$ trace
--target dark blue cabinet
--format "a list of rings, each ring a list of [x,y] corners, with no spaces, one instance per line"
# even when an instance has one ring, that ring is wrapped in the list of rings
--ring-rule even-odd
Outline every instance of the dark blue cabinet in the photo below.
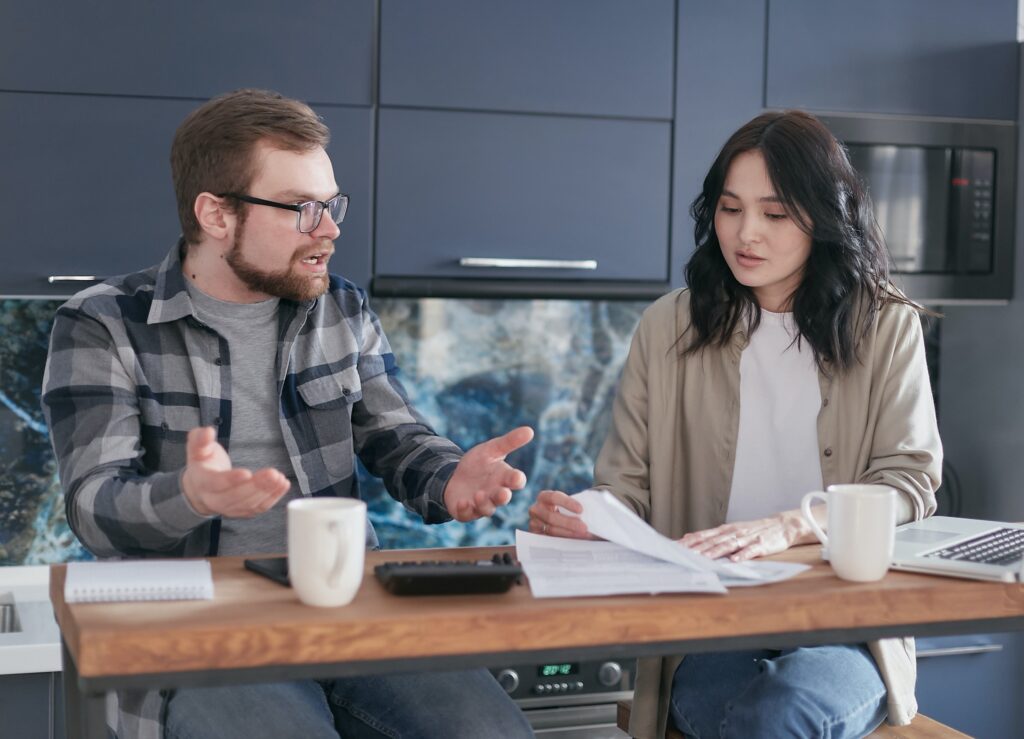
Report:
[[[669,119],[672,115],[675,3],[671,0],[532,0],[432,0],[428,2],[381,1],[380,102],[384,105],[598,115]]]
[[[730,134],[762,111],[761,105],[764,81],[764,44],[767,0],[718,0],[714,2],[683,2],[679,4],[674,144],[671,283],[676,287],[684,285],[683,270],[695,247],[693,225],[689,212],[690,204],[701,191],[705,175]],[[729,39],[727,61],[721,60],[724,39]]]
[[[68,295],[92,283],[68,282],[48,283],[48,276],[110,276],[143,268],[161,259],[180,233],[168,159],[171,139],[178,123],[196,104],[190,101],[0,93],[0,158],[7,173],[0,180],[0,233],[4,235],[5,251],[12,256],[0,272],[0,294]]]
[[[798,107],[821,111],[848,111],[1015,120],[1017,116],[1017,3],[967,2],[960,0],[863,0],[853,3],[822,3],[817,0],[787,0],[769,3],[767,63],[765,102],[771,108]]]
[[[0,28],[0,89],[36,92],[59,92],[192,98],[203,99],[240,87],[264,87],[311,102],[360,105],[371,105],[375,0],[306,0],[284,3],[273,0],[225,0],[209,3],[181,3],[146,0],[107,0],[97,3],[35,0],[6,8]]]
[[[96,4],[41,0],[12,7],[0,27],[0,196],[0,228],[8,267],[0,273],[1,295],[65,295],[82,285],[46,284],[48,275],[112,275],[158,260],[179,233],[166,158],[171,136],[184,114],[201,100],[240,86],[268,87],[311,102],[332,128],[331,154],[340,187],[354,197],[331,268],[385,293],[652,297],[677,283],[693,246],[688,208],[717,149],[730,133],[764,107],[1016,119],[1016,3],[954,0],[867,0],[853,4],[792,0],[557,0],[300,0],[294,3],[231,0],[202,6],[119,0]],[[463,258],[555,259],[597,268],[550,269],[459,266]]]
[[[1024,735],[1024,705],[1020,700],[1021,685],[1024,681],[1024,641],[1019,633],[921,638],[917,640],[918,660],[917,699],[922,713],[969,735],[979,737],[1018,737]]]
[[[2,739],[47,737],[62,739],[66,736],[63,706],[62,676],[60,672],[0,675],[0,735]]]
[[[338,238],[335,243],[336,251],[331,260],[330,271],[341,274],[362,287],[369,288],[372,267],[372,258],[373,170],[373,132],[374,114],[372,108],[313,106],[331,131],[331,140],[327,148],[332,161],[336,181],[340,189],[350,195],[350,206]]]
[[[671,125],[663,122],[382,108],[379,121],[375,273],[377,277],[435,278],[487,278],[646,281],[667,280]],[[472,258],[553,259],[596,263],[596,269],[471,267],[459,262]]]
[[[17,93],[0,93],[0,157],[6,173],[0,180],[0,231],[9,257],[0,273],[0,295],[67,296],[91,283],[67,281],[49,282],[49,276],[110,276],[141,269],[160,260],[180,234],[168,159],[173,134],[181,120],[198,104],[194,101]],[[334,262],[349,277],[365,284],[369,276],[371,194],[371,112],[369,108],[323,107],[318,110],[334,133],[330,148],[339,185],[353,195],[353,203]]]

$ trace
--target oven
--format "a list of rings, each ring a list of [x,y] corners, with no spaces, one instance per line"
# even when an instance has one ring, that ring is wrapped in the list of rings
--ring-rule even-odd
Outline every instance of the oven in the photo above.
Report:
[[[538,737],[545,739],[628,739],[628,735],[616,728],[616,705],[618,701],[631,699],[635,664],[633,660],[604,659],[510,665],[492,669],[491,672],[524,713]]]

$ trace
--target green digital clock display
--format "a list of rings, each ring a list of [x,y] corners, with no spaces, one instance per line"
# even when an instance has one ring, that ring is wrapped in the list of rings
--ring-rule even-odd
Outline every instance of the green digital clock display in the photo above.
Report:
[[[543,677],[553,677],[573,675],[577,674],[579,670],[579,663],[562,663],[558,664],[549,664],[538,666],[538,676]]]

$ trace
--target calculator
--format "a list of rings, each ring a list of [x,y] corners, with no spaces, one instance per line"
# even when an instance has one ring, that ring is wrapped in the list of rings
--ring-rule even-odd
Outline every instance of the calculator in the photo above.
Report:
[[[469,561],[436,561],[390,562],[378,565],[374,569],[377,578],[388,591],[397,595],[447,595],[507,592],[515,583],[521,582],[522,567],[507,552],[489,560]]]

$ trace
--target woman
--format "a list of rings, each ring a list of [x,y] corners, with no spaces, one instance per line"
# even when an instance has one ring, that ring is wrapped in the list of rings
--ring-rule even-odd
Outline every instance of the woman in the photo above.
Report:
[[[615,402],[612,427],[595,466],[595,485],[610,490],[663,533],[708,556],[745,560],[817,541],[797,509],[803,493],[837,483],[881,483],[898,490],[900,523],[933,514],[942,456],[925,360],[918,308],[888,282],[887,253],[863,189],[840,144],[814,116],[792,111],[761,114],[734,134],[719,153],[692,208],[697,248],[685,270],[689,288],[666,295],[646,310],[635,335]],[[662,738],[668,719],[687,735],[699,737],[864,736],[886,717],[894,724],[907,724],[916,713],[913,640],[893,639],[868,644],[697,655],[639,662],[631,732],[642,739]],[[585,538],[586,526],[555,506],[579,512],[581,506],[560,491],[542,491],[530,511],[531,531]]]

